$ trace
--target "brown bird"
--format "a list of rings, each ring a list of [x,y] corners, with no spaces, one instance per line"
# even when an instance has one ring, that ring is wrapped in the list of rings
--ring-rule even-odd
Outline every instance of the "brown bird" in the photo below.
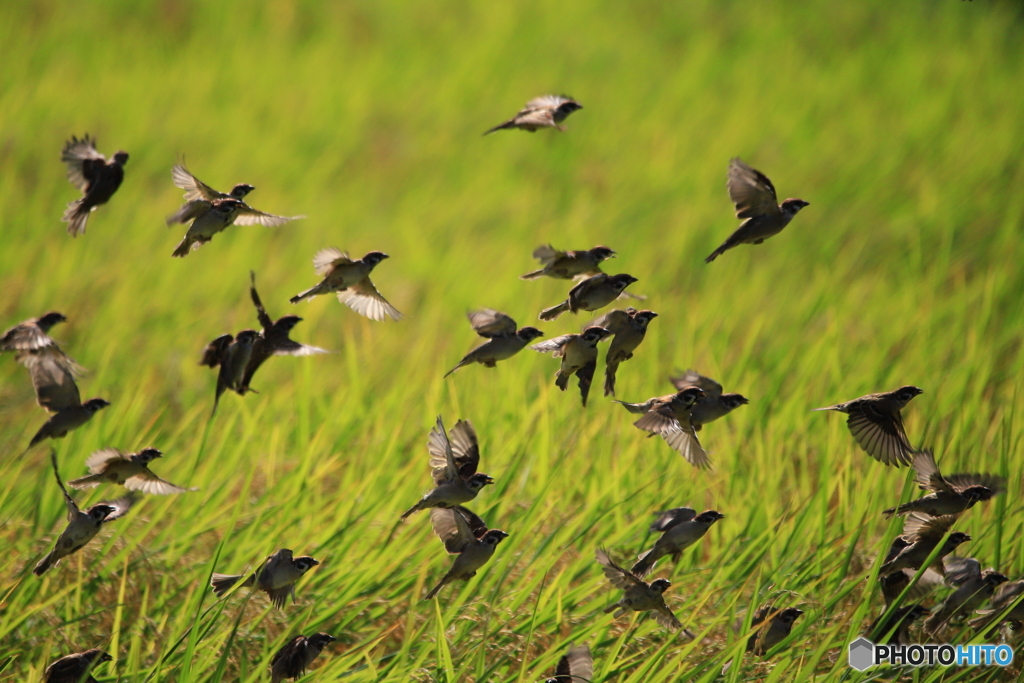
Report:
[[[555,128],[563,132],[564,129],[560,124],[572,113],[583,108],[580,104],[568,96],[545,95],[530,100],[521,111],[516,114],[513,118],[486,131],[484,135],[490,134],[496,131],[506,129],[519,129],[528,131],[532,133],[541,128]]]
[[[292,315],[284,316],[274,322],[266,312],[255,287],[255,274],[251,271],[251,282],[250,293],[262,329],[254,340],[250,358],[239,386],[236,390],[241,396],[250,390],[249,385],[253,376],[262,364],[274,355],[303,356],[329,353],[323,349],[298,343],[290,338],[290,332],[303,318]]]
[[[661,512],[658,518],[650,527],[650,531],[662,534],[657,540],[653,548],[640,554],[637,562],[630,570],[636,576],[642,578],[648,574],[660,558],[671,555],[673,562],[678,563],[683,552],[702,538],[714,523],[726,517],[714,510],[707,510],[699,514],[691,508],[681,507]]]
[[[752,619],[751,628],[762,626],[747,639],[746,652],[753,652],[756,656],[763,657],[773,648],[789,636],[794,623],[804,612],[796,608],[777,609],[771,605],[766,605],[759,608]]]
[[[597,343],[611,334],[607,329],[599,327],[587,327],[582,334],[569,334],[547,340],[534,345],[529,348],[542,353],[552,352],[553,357],[562,359],[560,368],[556,374],[556,384],[562,391],[566,390],[569,379],[574,372],[577,376],[583,404],[585,408],[597,361]]]
[[[31,318],[5,331],[0,341],[0,351],[26,352],[37,351],[49,348],[60,350],[57,344],[48,334],[49,330],[58,323],[66,322],[67,318],[59,312],[50,312],[39,318]]]
[[[689,368],[684,374],[668,378],[678,391],[694,385],[704,391],[704,396],[700,397],[690,410],[691,423],[696,431],[700,431],[703,425],[723,417],[739,407],[748,404],[749,400],[741,394],[735,393],[723,393],[723,385],[712,379],[704,376]]]
[[[299,635],[289,641],[271,658],[271,683],[279,683],[286,679],[296,679],[302,676],[326,645],[338,639],[326,633],[317,633],[307,637]]]
[[[186,234],[171,256],[183,257],[211,240],[213,236],[232,225],[246,226],[258,224],[267,227],[276,227],[305,216],[288,217],[274,215],[255,210],[241,200],[254,189],[251,185],[241,184],[235,186],[229,195],[215,190],[190,174],[184,166],[177,164],[172,169],[172,178],[176,186],[186,190],[185,197],[186,203],[174,214],[166,219],[167,225],[191,223]]]
[[[210,418],[215,414],[220,397],[225,390],[231,389],[242,395],[247,392],[240,390],[248,366],[251,359],[253,346],[259,335],[255,330],[243,330],[234,337],[229,334],[222,335],[209,343],[205,349],[199,364],[213,368],[220,367],[215,396],[215,401]]]
[[[593,659],[588,645],[584,644],[577,646],[570,643],[567,653],[561,657],[557,666],[555,676],[547,679],[545,683],[593,683]]]
[[[445,378],[460,368],[473,363],[477,363],[489,368],[494,368],[497,362],[514,356],[533,340],[543,336],[543,332],[536,328],[527,326],[517,330],[516,321],[506,314],[493,309],[487,308],[467,314],[470,324],[478,335],[488,340],[468,353],[456,366],[446,373]]]
[[[146,448],[137,453],[126,454],[115,448],[106,448],[94,452],[86,461],[86,466],[92,474],[69,482],[69,486],[78,489],[92,488],[102,483],[112,483],[125,486],[129,491],[139,491],[143,493],[161,495],[182,493],[199,489],[187,489],[163,480],[149,469],[149,463],[162,456],[162,452],[154,448]]]
[[[944,477],[940,472],[935,462],[933,454],[930,450],[923,450],[914,454],[913,467],[917,473],[916,480],[922,490],[931,491],[927,495],[894,508],[883,510],[885,518],[917,511],[934,517],[959,514],[974,506],[978,501],[986,501],[1005,490],[1006,483],[1003,477],[992,474],[960,473]]]
[[[43,683],[97,683],[96,679],[90,674],[91,670],[101,663],[112,661],[112,657],[107,653],[98,649],[91,649],[86,651],[65,656],[55,661],[47,667],[44,673]]]
[[[67,513],[67,524],[50,552],[38,562],[33,571],[36,576],[41,576],[62,559],[80,550],[96,536],[103,524],[123,516],[131,506],[133,500],[127,497],[114,501],[101,502],[92,506],[83,513],[64,487],[58,472],[55,451],[51,451],[51,462],[55,477],[64,497]]]
[[[928,609],[918,604],[898,607],[888,619],[884,619],[885,612],[872,622],[868,630],[869,640],[876,643],[887,634],[892,633],[881,644],[895,645],[896,644],[907,645],[913,642],[909,634],[909,630],[912,624],[917,620],[924,617],[930,613]]]
[[[480,450],[476,433],[471,423],[460,419],[446,437],[442,417],[438,416],[436,426],[431,430],[428,439],[429,462],[435,487],[413,506],[401,515],[402,520],[420,510],[436,507],[451,507],[472,501],[485,486],[493,483],[493,479],[488,475],[477,471],[480,457]]]
[[[710,263],[723,253],[741,244],[758,244],[782,231],[802,208],[810,204],[802,199],[788,198],[779,206],[774,186],[764,174],[750,167],[738,158],[733,158],[730,162],[727,185],[730,198],[736,208],[736,218],[747,219],[714,251],[705,259],[705,263]]]
[[[697,401],[704,396],[704,391],[698,387],[692,386],[683,389],[677,393],[655,398],[636,404],[617,401],[626,407],[630,412],[643,414],[634,424],[637,428],[660,436],[689,462],[700,469],[709,468],[711,463],[699,441],[696,432],[697,428],[691,422],[690,411]]]
[[[971,627],[977,629],[979,634],[983,635],[992,628],[1006,621],[1017,622],[1018,630],[1020,622],[1024,622],[1024,602],[1021,598],[1024,594],[1024,579],[1013,582],[1003,583],[996,591],[991,601],[991,608],[977,611],[981,616],[973,619],[968,622]]]
[[[878,579],[886,606],[890,606],[903,592],[909,584],[912,577],[916,574],[916,570],[910,569],[902,569],[891,573],[880,575]],[[905,599],[914,600],[921,600],[937,587],[943,584],[944,578],[940,573],[930,568],[924,571],[916,583],[906,594]],[[897,537],[890,548],[890,553],[897,553],[912,543],[903,537]]]
[[[884,464],[897,466],[911,464],[913,451],[904,429],[900,411],[915,397],[924,392],[916,386],[905,386],[893,391],[866,395],[853,400],[822,408],[813,411],[838,411],[848,415],[847,424],[855,440],[866,453]]]
[[[941,559],[952,552],[961,544],[971,540],[970,536],[961,532],[954,532],[945,537],[958,517],[953,515],[931,517],[915,511],[907,516],[903,529],[902,538],[898,537],[893,543],[880,570],[880,574],[888,574],[904,569],[919,569],[942,539],[947,537],[938,554],[932,561],[932,567],[941,574],[945,574]]]
[[[654,617],[658,624],[670,630],[679,630],[682,625],[666,604],[663,595],[664,591],[672,585],[666,579],[657,579],[649,584],[614,563],[604,549],[597,549],[596,558],[609,582],[615,587],[624,591],[623,597],[617,602],[604,609],[605,614],[615,610],[615,617],[620,617],[631,611],[654,611]]]
[[[571,289],[567,299],[558,305],[543,310],[538,317],[542,320],[549,321],[558,318],[562,313],[569,311],[575,314],[581,311],[595,311],[609,304],[621,295],[626,287],[638,280],[632,276],[624,273],[610,276],[604,273],[600,273],[582,281]]]
[[[101,205],[107,203],[120,186],[124,176],[124,167],[129,157],[128,152],[117,151],[110,162],[96,150],[95,142],[87,133],[81,141],[73,136],[65,145],[62,151],[61,161],[67,165],[67,176],[70,183],[84,194],[81,198],[70,203],[62,218],[63,222],[69,222],[68,233],[75,237],[79,234],[84,234],[89,214]]]
[[[968,615],[977,609],[987,600],[992,598],[997,588],[1008,580],[1006,576],[991,569],[982,571],[980,562],[972,558],[946,558],[944,562],[947,583],[956,588],[924,622],[924,630],[929,633],[935,633],[945,626]]]
[[[649,310],[637,310],[631,307],[624,310],[618,309],[608,312],[590,324],[608,329],[614,336],[606,355],[606,377],[604,391],[605,396],[614,395],[616,375],[619,364],[633,357],[633,353],[645,337],[648,325],[658,314]]]
[[[318,561],[309,556],[293,557],[293,553],[290,549],[282,548],[270,555],[241,585],[250,588],[255,588],[266,593],[275,607],[283,610],[289,597],[295,599],[294,585],[311,568],[318,565]],[[210,585],[219,598],[242,579],[244,575],[228,575],[213,573]]]
[[[82,404],[77,385],[74,380],[75,365],[58,348],[45,347],[36,351],[22,351],[16,356],[17,360],[26,366],[32,379],[39,405],[54,414],[35,434],[25,452],[47,438],[63,438],[70,431],[87,423],[95,413],[112,404],[101,398],[93,398]]]
[[[605,246],[599,245],[589,250],[567,251],[557,250],[549,244],[536,247],[532,256],[541,263],[542,268],[522,275],[519,279],[530,280],[545,276],[557,279],[575,279],[581,276],[591,276],[601,273],[600,264],[607,259],[615,257],[616,252]]]
[[[454,580],[468,581],[489,561],[499,543],[510,535],[498,529],[488,529],[482,519],[463,506],[456,506],[448,508],[431,508],[431,520],[434,531],[443,544],[448,553],[458,555],[451,568],[440,581],[423,599],[428,600],[436,596],[443,587]]]
[[[347,253],[335,248],[326,248],[318,252],[312,259],[316,272],[323,277],[322,281],[314,287],[298,294],[290,299],[293,304],[318,295],[336,292],[339,301],[357,313],[376,321],[382,321],[387,317],[397,321],[403,316],[380,294],[370,279],[370,274],[378,264],[389,256],[381,252],[369,252],[362,259],[352,260]]]

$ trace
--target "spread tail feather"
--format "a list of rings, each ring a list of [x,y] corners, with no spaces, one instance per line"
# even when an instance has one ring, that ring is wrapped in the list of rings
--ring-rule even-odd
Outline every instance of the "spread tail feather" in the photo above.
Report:
[[[94,474],[67,482],[69,486],[78,489],[91,488],[99,485],[102,481],[102,474]]]
[[[525,274],[520,276],[520,279],[527,280],[531,280],[536,279],[540,277],[545,273],[543,268]]]
[[[557,319],[561,314],[569,310],[569,301],[565,301],[557,305],[543,310],[542,311],[539,316],[540,320],[549,321]]]

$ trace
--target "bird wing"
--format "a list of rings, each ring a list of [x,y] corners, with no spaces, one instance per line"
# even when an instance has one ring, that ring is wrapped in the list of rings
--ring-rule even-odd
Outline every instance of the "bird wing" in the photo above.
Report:
[[[290,339],[286,339],[275,343],[271,354],[276,355],[305,356],[330,353],[330,351],[318,347],[302,344]]]
[[[449,432],[449,438],[454,457],[454,461],[458,469],[458,474],[463,478],[468,478],[478,471],[480,456],[480,449],[476,432],[471,423],[460,419]]]
[[[684,374],[669,378],[669,380],[678,391],[691,386],[695,386],[703,390],[707,398],[716,398],[720,397],[723,391],[722,385],[713,379],[704,376],[692,369],[688,369]]]
[[[383,321],[387,316],[396,321],[403,316],[380,294],[368,276],[362,280],[349,288],[337,292],[338,300],[357,313],[375,321]]]
[[[851,407],[847,421],[848,426],[856,442],[872,457],[887,465],[909,464],[911,447],[904,429],[900,413],[879,408],[876,402],[862,401]]]
[[[434,532],[441,541],[449,554],[457,554],[462,552],[472,544],[476,542],[477,537],[474,532],[469,520],[463,512],[466,508],[455,507],[453,508],[431,508],[431,520]]]
[[[255,283],[255,275],[254,271],[250,271],[251,280],[250,295],[257,312],[258,321],[264,330],[269,330],[273,325],[273,321],[267,313],[258,294]]]
[[[912,465],[916,473],[915,480],[922,490],[928,490],[936,492],[952,492],[948,483],[940,473],[931,450],[925,449],[915,453],[913,458]]]
[[[780,214],[776,192],[772,183],[765,175],[749,166],[738,158],[733,158],[730,163],[727,185],[730,198],[735,205],[737,218],[748,218],[771,214]]]
[[[904,526],[902,535],[914,542],[921,540],[932,541],[936,542],[951,529],[958,517],[957,515],[947,515],[935,517],[919,512],[912,512],[907,516]]]
[[[993,494],[998,494],[1006,490],[1006,479],[1001,476],[993,474],[971,473],[958,473],[944,477],[945,481],[954,491],[961,492],[972,486],[983,486],[991,490]]]
[[[186,191],[184,199],[189,202],[202,199],[211,202],[218,199],[228,198],[230,196],[214,189],[203,182],[190,173],[182,164],[175,164],[172,168],[172,178],[174,185]]]
[[[50,456],[53,472],[56,480],[62,492],[66,507],[66,517],[68,523],[74,522],[77,518],[80,512],[78,506],[68,493],[60,476],[58,468],[55,449],[51,449]]]
[[[556,109],[563,104],[570,101],[569,98],[558,95],[544,95],[532,99],[525,104],[523,112],[539,109]]]
[[[128,456],[116,448],[103,448],[92,453],[85,462],[85,464],[91,474],[96,474],[102,471],[107,463],[116,460],[129,460]]]
[[[662,604],[655,610],[654,615],[655,621],[663,627],[672,630],[676,630],[682,627],[681,623],[675,616],[667,605],[662,600]]]
[[[570,291],[568,297],[570,300],[574,298],[579,299],[592,289],[602,285],[606,284],[609,278],[608,274],[602,272],[585,279],[575,285]]]
[[[225,334],[210,342],[205,348],[199,364],[213,368],[217,367],[221,362],[227,349],[233,340],[233,335],[229,334]]]
[[[600,547],[595,554],[596,559],[601,566],[605,576],[614,587],[619,589],[626,590],[632,587],[645,584],[642,580],[636,577],[626,570],[613,562],[605,550]]]
[[[56,346],[55,342],[33,321],[33,322],[20,324],[7,331],[2,340],[2,349],[8,351],[35,351],[47,347]]]
[[[665,532],[679,524],[693,520],[697,514],[694,509],[686,507],[680,507],[657,513],[660,516],[654,521],[650,527],[650,531],[655,532]]]
[[[516,321],[506,314],[493,309],[486,308],[478,311],[467,313],[467,317],[475,332],[482,337],[491,338],[515,334],[517,327]]]
[[[559,675],[567,675],[572,678],[566,680],[570,683],[588,683],[593,680],[593,659],[589,646],[586,644],[575,646],[570,643],[569,649],[566,655],[560,660],[559,669],[561,669],[562,661],[567,662],[567,671],[563,674],[559,671]]]
[[[106,164],[106,158],[96,150],[94,141],[87,134],[81,141],[73,136],[71,141],[64,146],[61,159],[67,166],[67,176],[70,183],[84,193],[95,176],[97,166],[101,167]]]
[[[54,413],[66,408],[81,405],[79,390],[74,380],[72,369],[63,353],[53,347],[38,351],[21,353],[18,358],[28,369],[36,392],[38,405]]]
[[[689,462],[696,467],[703,469],[709,468],[711,464],[706,452],[701,445],[695,431],[690,425],[681,425],[679,430],[662,431],[661,435],[668,445],[678,452]]]
[[[296,666],[297,661],[303,650],[306,638],[301,635],[294,637],[289,641],[274,654],[270,663],[272,668],[280,661],[285,660],[285,669],[288,674],[294,673],[298,673]]]
[[[333,247],[322,249],[315,254],[313,258],[313,263],[315,271],[318,275],[325,276],[335,264],[349,264],[353,262],[347,253]]]
[[[442,417],[438,415],[436,424],[431,430],[428,437],[428,451],[430,455],[429,463],[433,470],[434,484],[452,483],[460,480],[459,469],[456,463],[451,443],[445,432]]]
[[[102,501],[103,504],[116,508],[104,519],[104,523],[115,520],[125,515],[135,503],[135,498],[131,495],[127,495],[112,501]]]
[[[558,357],[562,354],[558,353],[567,343],[578,336],[574,334],[568,334],[549,339],[530,346],[530,348],[541,353],[556,352],[555,357]]]
[[[187,201],[176,213],[169,216],[165,219],[165,223],[169,226],[176,224],[184,224],[210,211],[213,205],[210,201],[199,199]]]
[[[546,267],[550,265],[560,258],[565,256],[567,253],[556,249],[549,244],[539,246],[533,251],[532,256],[539,261],[542,265]]]
[[[162,479],[147,468],[142,473],[128,478],[125,482],[124,487],[131,491],[138,491],[152,495],[164,495],[182,493],[186,492],[190,490],[176,485]]]
[[[239,202],[240,206],[232,224],[240,226],[259,225],[266,227],[277,227],[293,220],[304,218],[304,216],[296,216],[288,217],[275,215],[259,211],[250,207],[243,202]]]
[[[973,558],[951,557],[947,557],[943,559],[943,564],[945,571],[946,582],[952,586],[957,586],[969,580],[980,578],[981,574],[981,565],[979,561]]]

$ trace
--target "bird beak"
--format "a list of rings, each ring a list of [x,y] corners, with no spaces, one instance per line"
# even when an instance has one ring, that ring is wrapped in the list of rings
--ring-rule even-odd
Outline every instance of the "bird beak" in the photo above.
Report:
[[[487,485],[494,484],[494,480],[489,475],[487,478],[486,476],[485,485]]]

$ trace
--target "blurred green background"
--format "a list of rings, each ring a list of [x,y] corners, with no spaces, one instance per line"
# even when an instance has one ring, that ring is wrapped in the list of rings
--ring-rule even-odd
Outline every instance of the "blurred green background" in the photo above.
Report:
[[[199,493],[148,500],[40,581],[30,571],[63,526],[63,507],[43,446],[15,459],[44,420],[24,370],[7,356],[0,363],[0,535],[9,549],[0,560],[0,680],[36,680],[55,657],[99,645],[116,656],[95,674],[102,681],[256,681],[287,637],[323,629],[337,636],[308,680],[531,681],[548,676],[569,641],[591,643],[599,681],[711,681],[743,648],[743,612],[769,599],[807,611],[778,656],[731,667],[728,680],[835,680],[847,674],[845,647],[880,610],[873,559],[900,528],[877,513],[913,494],[904,471],[884,468],[855,447],[841,417],[809,409],[910,383],[926,390],[904,413],[912,442],[933,448],[944,471],[992,471],[1011,477],[1010,493],[972,511],[957,526],[975,538],[963,551],[1015,578],[1024,572],[1021,505],[1021,372],[1024,59],[1024,13],[1015,2],[652,2],[111,2],[7,2],[0,9],[0,239],[0,328],[55,309],[70,318],[52,334],[89,372],[79,382],[83,397],[105,396],[113,405],[56,445],[64,480],[81,475],[89,452],[104,446],[165,451],[154,471]],[[716,469],[698,473],[659,440],[644,440],[629,415],[594,391],[587,409],[551,384],[557,361],[528,351],[490,371],[474,366],[441,378],[476,341],[463,313],[487,305],[554,335],[577,331],[584,316],[539,325],[536,312],[565,298],[563,281],[520,282],[535,245],[572,249],[604,243],[619,251],[610,272],[630,272],[658,317],[638,353],[619,370],[619,398],[636,401],[667,392],[671,370],[693,366],[753,401],[701,433]],[[429,486],[425,437],[437,414],[472,420],[482,440],[484,470],[499,480],[473,506],[489,523],[512,534],[477,579],[442,591],[439,611],[419,598],[450,565],[423,512],[396,527],[397,516]],[[613,598],[592,555],[602,545],[624,563],[647,543],[650,512],[683,504],[728,515],[677,567],[662,562],[656,575],[672,578],[668,603],[699,638],[689,643],[646,620],[613,619],[600,612]],[[225,395],[215,421],[207,426],[216,376],[195,363],[209,339],[257,324],[247,291],[251,268],[270,315],[302,314],[295,339],[336,351],[330,356],[269,361],[253,382],[260,395]],[[279,228],[233,227],[181,261],[169,256],[185,230],[162,225],[182,199],[168,172],[182,158],[199,178],[219,189],[251,182],[254,208],[307,218]],[[780,194],[812,202],[784,232],[758,247],[737,247],[709,266],[702,259],[737,226],[723,182],[732,155],[769,174]],[[318,281],[309,259],[325,246],[392,255],[373,274],[379,290],[408,317],[397,324],[363,320],[329,296],[293,308],[286,299]],[[103,153],[130,152],[124,185],[73,240],[59,220],[76,195],[58,158],[65,139],[88,131]],[[241,591],[218,603],[205,586],[211,571],[240,572],[282,545],[321,560],[283,613]],[[586,107],[566,121],[568,132],[480,134],[546,92],[567,92]],[[929,670],[919,680],[976,680],[1018,673]],[[102,489],[78,498],[82,504],[118,494]]]

